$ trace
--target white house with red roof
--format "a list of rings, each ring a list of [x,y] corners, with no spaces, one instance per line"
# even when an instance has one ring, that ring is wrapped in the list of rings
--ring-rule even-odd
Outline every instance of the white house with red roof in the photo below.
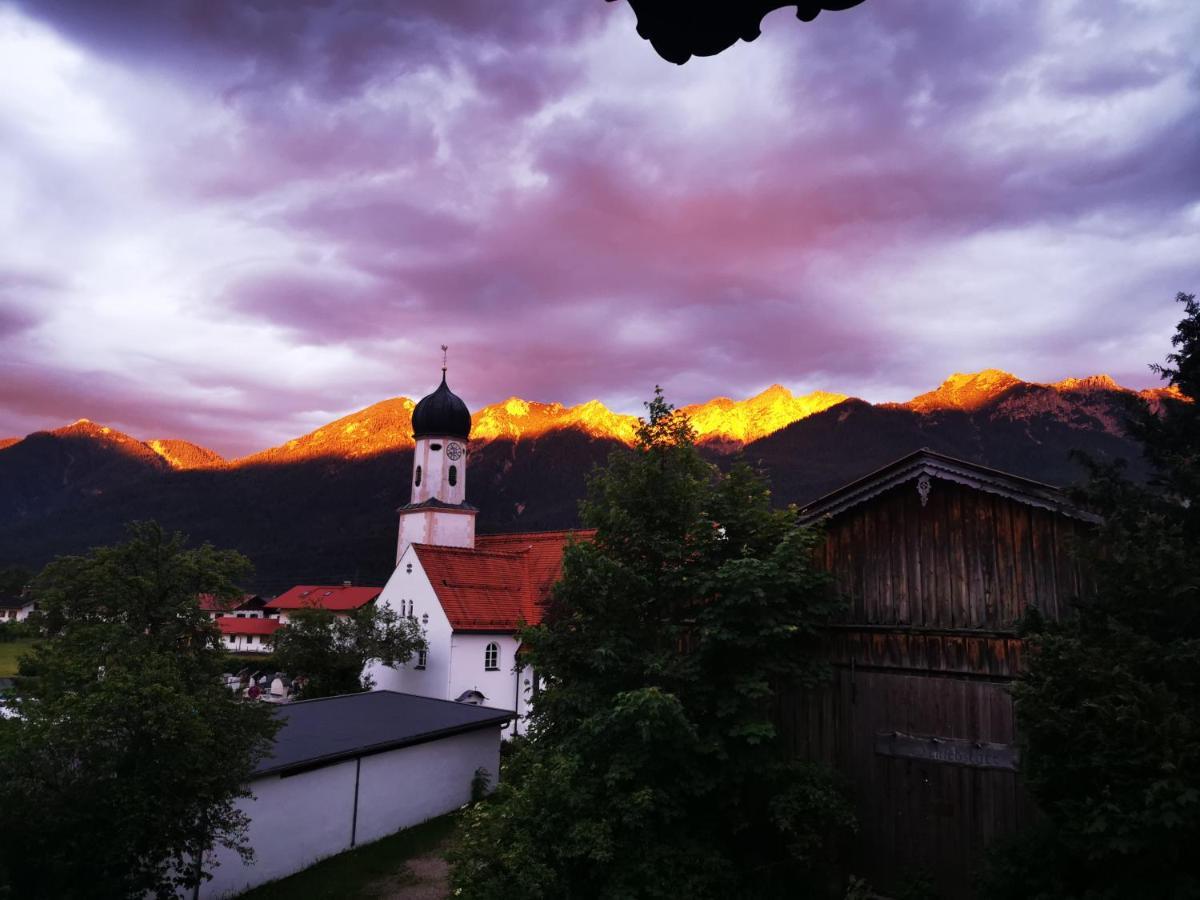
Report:
[[[513,710],[518,714],[511,731],[521,733],[536,687],[535,673],[519,662],[519,631],[524,624],[538,624],[551,588],[560,575],[564,548],[573,540],[588,540],[591,532],[552,531],[475,536],[476,508],[466,501],[466,456],[472,418],[465,404],[448,389],[444,368],[441,386],[415,406],[412,418],[415,443],[411,502],[400,508],[396,567],[377,601],[422,623],[428,648],[400,667],[373,666],[368,670],[377,688]]]
[[[340,585],[298,585],[266,603],[264,609],[267,616],[278,616],[280,622],[286,624],[297,610],[322,608],[344,615],[374,602],[380,595],[382,589],[378,587],[356,586],[347,581]]]
[[[216,618],[215,622],[220,630],[225,648],[231,652],[246,653],[271,653],[273,634],[284,625],[278,618],[258,617],[239,617],[232,615],[224,615]]]

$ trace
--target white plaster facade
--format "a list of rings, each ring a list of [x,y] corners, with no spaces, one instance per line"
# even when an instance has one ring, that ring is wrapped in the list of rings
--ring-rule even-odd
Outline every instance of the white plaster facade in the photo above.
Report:
[[[270,636],[264,635],[231,635],[224,635],[223,642],[225,648],[231,651],[241,653],[260,653],[267,654],[271,652]]]
[[[30,600],[19,607],[9,607],[0,609],[0,622],[11,621],[25,621],[36,608],[36,604],[34,600]]]
[[[370,842],[460,807],[470,799],[471,782],[477,769],[485,769],[494,785],[499,775],[499,742],[495,728],[484,728],[404,748],[348,760],[293,775],[267,775],[249,783],[253,798],[239,801],[239,807],[251,818],[247,837],[255,852],[255,861],[247,867],[233,851],[222,849],[214,853],[209,868],[214,878],[201,887],[200,896],[206,900],[232,897],[253,887],[297,872],[321,859]]]
[[[530,707],[533,675],[528,667],[514,671],[519,641],[514,632],[480,633],[454,631],[422,566],[417,552],[411,545],[406,548],[377,601],[403,615],[411,614],[422,626],[427,645],[422,668],[420,656],[415,656],[402,666],[392,667],[374,663],[367,669],[376,690],[389,690],[454,701],[466,691],[477,690],[486,697],[485,706],[516,711],[518,716],[506,730],[508,736],[524,733]],[[493,643],[497,645],[497,669],[487,669],[486,647]]]

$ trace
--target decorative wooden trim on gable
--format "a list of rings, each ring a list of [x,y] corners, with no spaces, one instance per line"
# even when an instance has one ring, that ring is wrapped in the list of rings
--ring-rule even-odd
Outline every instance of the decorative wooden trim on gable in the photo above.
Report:
[[[941,454],[928,449],[921,449],[818,499],[801,510],[802,521],[809,522],[828,516],[834,516],[909,481],[916,481],[916,489],[923,508],[936,488],[936,480],[948,481],[1000,496],[1028,505],[1045,509],[1086,522],[1097,524],[1101,522],[1100,517],[1069,502],[1061,490],[1053,486]]]

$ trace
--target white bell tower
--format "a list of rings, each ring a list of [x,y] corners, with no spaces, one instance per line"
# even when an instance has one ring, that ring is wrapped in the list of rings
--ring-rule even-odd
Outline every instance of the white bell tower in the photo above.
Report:
[[[466,502],[467,446],[471,425],[471,415],[464,402],[447,388],[445,364],[443,364],[441,385],[417,404],[412,415],[413,436],[415,440],[411,502],[399,509],[399,529],[396,563],[411,543],[474,548],[476,508]]]

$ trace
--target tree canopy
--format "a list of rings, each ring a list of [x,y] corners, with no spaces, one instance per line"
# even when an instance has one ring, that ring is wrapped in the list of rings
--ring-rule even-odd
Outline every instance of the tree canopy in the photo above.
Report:
[[[514,753],[495,798],[468,813],[462,845],[455,856],[454,883],[460,897],[644,897],[793,895],[799,880],[819,866],[829,833],[852,822],[843,799],[825,771],[788,760],[772,720],[775,693],[781,686],[814,682],[825,672],[813,651],[819,629],[839,607],[826,576],[812,565],[819,534],[800,525],[795,509],[773,510],[765,482],[743,463],[722,474],[698,454],[691,426],[656,393],[632,451],[617,452],[592,480],[581,514],[596,538],[569,546],[543,624],[522,634],[526,655],[542,685],[534,704],[529,740]]]
[[[1105,518],[1082,552],[1094,584],[1072,617],[1061,623],[1046,623],[1034,616],[1028,625],[1034,649],[1031,665],[1015,686],[1019,731],[1024,742],[1023,778],[1045,816],[1041,825],[995,856],[984,886],[989,898],[1179,898],[1200,896],[1200,863],[1194,848],[1200,840],[1200,403],[1200,306],[1193,295],[1179,294],[1185,310],[1165,366],[1152,366],[1181,395],[1157,411],[1135,406],[1129,428],[1142,439],[1155,475],[1147,486],[1128,481],[1119,466],[1091,464],[1092,477],[1081,497]]]
[[[426,646],[420,627],[412,617],[401,616],[390,608],[370,604],[345,615],[336,615],[331,611],[319,608],[299,610],[291,616],[289,623],[277,631],[273,639],[275,665],[300,682],[299,699],[310,699],[369,690],[374,687],[365,667],[374,660],[385,665],[398,665]]]
[[[195,863],[199,854],[221,845],[249,854],[245,841],[247,818],[236,805],[257,760],[268,748],[276,727],[267,707],[236,701],[220,680],[224,657],[215,627],[197,605],[199,592],[230,598],[240,595],[236,584],[249,573],[249,563],[239,554],[204,546],[188,548],[183,535],[165,533],[156,523],[134,523],[124,543],[53,561],[36,579],[35,589],[48,633],[31,654],[33,678],[17,699],[18,716],[0,721],[0,886],[7,880],[16,897],[84,898],[171,897],[204,876]]]

